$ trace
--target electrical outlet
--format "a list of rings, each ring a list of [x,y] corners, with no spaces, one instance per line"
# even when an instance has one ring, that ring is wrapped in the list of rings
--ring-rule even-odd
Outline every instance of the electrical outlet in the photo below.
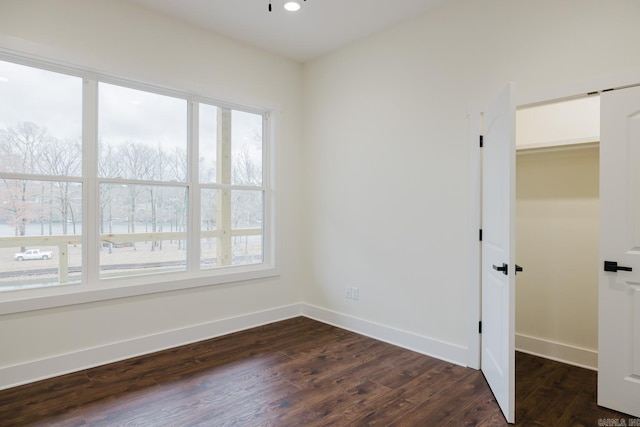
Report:
[[[352,299],[353,297],[353,288],[349,286],[347,286],[346,289],[346,298],[348,299]]]
[[[359,288],[356,287],[352,287],[352,289],[351,296],[353,300],[359,300]]]

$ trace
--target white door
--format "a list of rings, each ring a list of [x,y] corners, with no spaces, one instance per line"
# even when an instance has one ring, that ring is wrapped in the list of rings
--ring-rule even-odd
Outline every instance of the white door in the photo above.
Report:
[[[512,99],[513,83],[487,108],[483,117],[484,139],[482,154],[483,158],[482,213],[482,345],[481,368],[508,422],[513,423],[515,416],[515,353],[514,349],[515,331],[515,266],[514,262],[515,244],[515,106]]]
[[[640,416],[640,87],[604,92],[601,99],[600,190],[600,264],[599,303],[598,404],[619,411],[635,416]],[[617,263],[617,269],[610,263],[605,271],[605,262]]]

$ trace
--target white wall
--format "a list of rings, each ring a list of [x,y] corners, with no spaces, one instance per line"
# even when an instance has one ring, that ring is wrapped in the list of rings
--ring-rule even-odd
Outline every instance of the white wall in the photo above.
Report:
[[[466,111],[470,104],[485,101],[497,94],[509,81],[515,81],[521,91],[528,93],[640,68],[640,57],[631,53],[640,31],[635,18],[640,15],[640,2],[629,0],[611,2],[599,0],[538,1],[485,0],[448,0],[432,12],[368,38],[305,65],[304,133],[309,237],[306,246],[313,268],[303,296],[305,302],[321,308],[329,318],[332,313],[341,313],[374,324],[381,324],[424,338],[427,350],[432,342],[446,342],[455,356],[469,344],[467,259],[478,244],[468,237],[468,147]],[[344,295],[345,285],[360,287],[360,301],[347,300]]]
[[[279,240],[282,248],[282,275],[275,278],[216,286],[0,316],[0,387],[50,374],[56,370],[73,370],[84,366],[226,332],[295,313],[300,297],[299,285],[305,278],[300,251],[302,236],[301,210],[300,161],[302,68],[300,64],[195,28],[119,0],[3,0],[0,4],[0,40],[5,47],[134,80],[196,93],[241,104],[280,109],[276,147]]]

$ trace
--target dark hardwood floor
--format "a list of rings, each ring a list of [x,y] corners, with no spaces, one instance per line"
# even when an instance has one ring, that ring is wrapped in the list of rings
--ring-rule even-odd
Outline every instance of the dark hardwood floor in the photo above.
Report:
[[[299,317],[210,340],[11,389],[0,391],[0,426],[44,425],[51,426],[408,426],[502,426],[506,423],[481,373],[305,318]],[[598,407],[595,402],[597,373],[524,354],[517,353],[517,392],[516,419],[519,426],[597,426],[602,419],[624,419],[629,425],[628,416]]]

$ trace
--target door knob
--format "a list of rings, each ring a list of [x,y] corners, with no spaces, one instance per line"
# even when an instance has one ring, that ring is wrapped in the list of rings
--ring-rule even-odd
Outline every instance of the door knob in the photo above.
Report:
[[[515,267],[516,275],[519,272],[523,272],[523,267],[520,266],[516,264]]]
[[[493,265],[493,269],[497,271],[503,272],[504,275],[508,275],[508,265],[504,263],[503,262],[502,266]]]
[[[617,262],[609,261],[604,261],[604,271],[611,272],[616,272],[621,270],[626,271],[632,271],[632,268],[630,267],[619,266]]]

